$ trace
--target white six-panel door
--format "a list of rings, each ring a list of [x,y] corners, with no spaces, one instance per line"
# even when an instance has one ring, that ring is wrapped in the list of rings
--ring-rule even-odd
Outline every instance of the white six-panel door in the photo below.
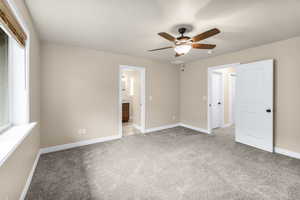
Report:
[[[212,75],[212,88],[211,105],[211,128],[216,128],[221,127],[223,122],[222,117],[223,119],[222,104],[222,100],[223,82],[222,73],[218,72],[213,72]]]
[[[236,114],[235,112],[236,128],[235,137],[236,141],[245,144],[271,152],[273,151],[273,59],[240,65],[236,70],[237,74],[236,81]]]

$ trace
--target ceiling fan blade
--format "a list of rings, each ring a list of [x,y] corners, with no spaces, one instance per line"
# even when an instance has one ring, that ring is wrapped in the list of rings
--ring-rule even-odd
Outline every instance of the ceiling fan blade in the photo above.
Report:
[[[168,40],[173,42],[174,40],[175,42],[176,38],[169,34],[165,32],[161,32],[157,34],[164,38]]]
[[[212,49],[216,47],[216,45],[210,44],[198,44],[194,43],[196,44],[192,44],[192,47],[196,49]]]
[[[199,42],[197,41],[203,40],[210,37],[215,35],[221,32],[220,31],[220,30],[216,28],[212,29],[203,33],[200,34],[192,38],[192,40],[195,42]]]
[[[183,55],[185,54],[180,54],[176,53],[175,56],[176,57],[178,57]]]
[[[166,49],[173,48],[173,46],[170,46],[166,47],[160,48],[149,50],[147,50],[151,52],[152,51],[162,50]]]

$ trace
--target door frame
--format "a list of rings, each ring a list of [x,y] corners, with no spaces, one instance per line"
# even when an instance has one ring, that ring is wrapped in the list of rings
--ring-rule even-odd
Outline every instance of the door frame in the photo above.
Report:
[[[141,84],[140,89],[141,89],[140,93],[141,97],[141,125],[140,129],[141,133],[145,133],[146,115],[146,70],[144,67],[132,66],[124,65],[120,65],[119,68],[119,74],[118,78],[119,86],[118,105],[119,104],[118,108],[119,118],[118,116],[119,132],[119,137],[121,137],[123,136],[122,117],[122,71],[127,70],[135,70],[140,72]]]
[[[236,81],[236,74],[235,72],[233,73],[229,73],[230,80],[229,91],[229,125],[230,125],[234,124],[233,119],[233,111],[234,109],[232,105],[233,98],[232,97],[233,91],[232,87],[233,89],[233,80]],[[236,92],[234,89],[234,93]]]
[[[214,70],[227,68],[232,67],[232,68],[236,68],[241,64],[239,63],[234,63],[230,64],[216,66],[208,67],[208,74],[207,79],[208,83],[207,94],[207,129],[209,134],[212,134],[211,121],[211,115],[212,117],[211,111],[210,102],[212,98],[212,74],[214,71]],[[222,113],[225,113],[224,112],[224,91],[222,97],[223,95]],[[223,114],[223,118],[222,116],[223,122],[223,127],[224,125],[224,114]]]

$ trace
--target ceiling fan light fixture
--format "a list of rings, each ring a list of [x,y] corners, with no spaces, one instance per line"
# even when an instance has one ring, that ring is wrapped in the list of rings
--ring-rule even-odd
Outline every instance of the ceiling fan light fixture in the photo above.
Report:
[[[185,54],[189,52],[191,50],[192,46],[187,44],[181,44],[183,45],[179,45],[174,48],[174,49],[177,54]]]

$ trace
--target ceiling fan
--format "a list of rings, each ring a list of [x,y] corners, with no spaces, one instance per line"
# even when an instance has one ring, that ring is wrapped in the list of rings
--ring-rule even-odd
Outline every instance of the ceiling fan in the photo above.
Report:
[[[175,57],[181,56],[186,54],[192,49],[190,48],[199,49],[212,49],[216,47],[216,45],[210,44],[205,44],[195,43],[197,42],[208,38],[220,33],[220,30],[216,28],[210,30],[197,35],[196,36],[191,38],[187,36],[184,36],[184,32],[185,33],[187,29],[185,28],[179,28],[178,31],[181,35],[180,36],[176,38],[169,34],[165,32],[161,32],[157,34],[160,35],[160,36],[172,42],[174,42],[174,45],[166,47],[156,49],[148,50],[149,51],[154,51],[167,49],[172,48],[174,48],[175,52],[176,52]]]

